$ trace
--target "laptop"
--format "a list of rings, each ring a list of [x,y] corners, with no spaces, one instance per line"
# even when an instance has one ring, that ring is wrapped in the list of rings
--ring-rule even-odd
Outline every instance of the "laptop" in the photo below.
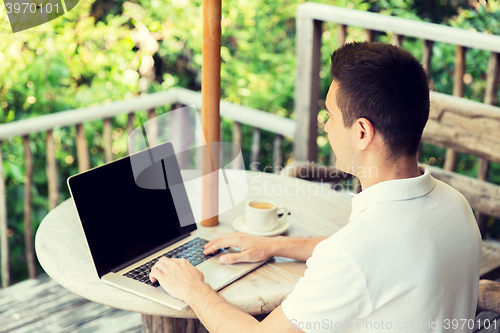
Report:
[[[188,306],[185,302],[170,295],[157,282],[153,283],[149,280],[149,270],[163,256],[174,258],[186,258],[204,274],[204,281],[215,290],[219,290],[263,264],[268,260],[252,263],[241,263],[226,265],[219,263],[219,257],[224,254],[238,252],[236,248],[220,249],[216,252],[207,256],[202,253],[204,244],[218,236],[204,228],[198,229],[183,185],[179,166],[171,142],[166,142],[162,144],[70,177],[67,181],[98,276],[103,282],[178,310],[185,310]],[[147,182],[162,183],[155,189],[138,186],[131,161],[159,154],[167,157],[147,168],[154,177]],[[177,207],[187,207],[179,216]],[[169,190],[169,185],[176,183],[175,191]]]

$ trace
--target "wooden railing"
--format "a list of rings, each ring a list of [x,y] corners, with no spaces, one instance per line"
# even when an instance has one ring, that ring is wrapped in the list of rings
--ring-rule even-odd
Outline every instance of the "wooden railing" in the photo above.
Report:
[[[33,158],[30,146],[30,134],[41,132],[47,132],[46,148],[47,152],[47,171],[49,202],[49,209],[55,208],[59,202],[59,192],[57,178],[57,166],[52,132],[54,128],[72,126],[76,127],[76,136],[77,156],[79,171],[84,171],[90,168],[89,150],[84,130],[84,122],[104,119],[103,135],[104,141],[105,162],[113,160],[112,145],[112,131],[111,118],[121,114],[128,114],[128,120],[126,130],[129,134],[133,129],[134,112],[140,110],[148,110],[148,118],[152,120],[156,115],[155,108],[167,105],[195,105],[197,109],[201,110],[202,99],[201,93],[179,88],[172,88],[167,91],[150,94],[127,100],[123,100],[94,107],[88,107],[51,114],[13,122],[0,125],[0,229],[2,286],[7,287],[10,283],[10,260],[9,256],[6,193],[1,150],[3,140],[13,137],[22,136],[25,153],[25,174],[26,178],[24,200],[24,235],[26,247],[26,256],[29,274],[29,278],[35,278],[35,258],[33,240],[31,215],[33,175]],[[233,104],[225,101],[221,101],[220,108],[221,117],[233,120],[234,124],[232,136],[232,140],[238,147],[242,147],[242,136],[241,123],[254,127],[251,149],[250,165],[258,160],[261,144],[261,130],[275,133],[273,156],[273,169],[282,166],[283,160],[281,144],[284,136],[294,138],[296,129],[296,121],[266,112],[243,106]]]
[[[316,141],[318,134],[316,127],[319,108],[320,90],[321,39],[323,22],[332,22],[337,24],[337,34],[338,48],[345,43],[348,26],[365,28],[366,41],[374,42],[374,31],[385,32],[392,36],[392,43],[399,46],[405,36],[423,39],[422,65],[430,78],[433,42],[441,42],[456,45],[453,93],[454,98],[431,92],[431,105],[459,105],[472,107],[468,108],[461,107],[462,112],[472,118],[472,113],[479,104],[472,106],[463,99],[464,93],[465,53],[468,48],[472,48],[491,51],[486,76],[486,89],[483,100],[483,106],[497,104],[500,69],[500,36],[429,23],[416,21],[373,13],[308,2],[297,6],[296,44],[297,56],[297,74],[295,97],[295,109],[297,122],[302,125],[298,127],[294,145],[295,161],[317,161],[317,148]],[[488,109],[488,120],[492,121],[489,126],[476,124],[475,130],[470,127],[468,132],[463,131],[454,135],[462,135],[462,145],[457,144],[457,138],[449,131],[446,139],[443,138],[443,126],[425,127],[423,142],[437,143],[434,137],[441,137],[440,141],[447,149],[444,170],[454,171],[457,163],[457,150],[479,156],[477,179],[484,181],[488,181],[489,161],[500,162],[500,150],[497,144],[491,154],[475,149],[473,140],[464,138],[474,131],[479,131],[478,135],[473,135],[476,141],[486,141],[492,139],[483,136],[486,131],[497,133],[500,128],[498,109]],[[477,212],[476,216],[480,228],[484,231],[486,215]]]

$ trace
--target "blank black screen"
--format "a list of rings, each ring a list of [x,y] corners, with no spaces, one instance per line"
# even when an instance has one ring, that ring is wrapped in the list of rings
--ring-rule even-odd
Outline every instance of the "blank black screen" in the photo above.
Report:
[[[158,181],[165,181],[167,189],[145,189],[136,185],[129,156],[128,157],[70,178],[69,185],[99,277],[137,257],[143,257],[152,250],[169,242],[183,234],[196,229],[196,224],[181,227],[171,194],[162,172]],[[160,171],[164,170],[163,161],[155,163],[152,167]],[[170,167],[169,172],[177,172],[176,178],[180,178],[180,170]]]

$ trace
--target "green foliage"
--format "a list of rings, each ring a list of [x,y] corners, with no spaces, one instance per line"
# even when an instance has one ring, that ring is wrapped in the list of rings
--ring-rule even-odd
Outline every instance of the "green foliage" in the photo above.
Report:
[[[0,31],[4,32],[0,41],[0,123],[4,123],[85,106],[130,98],[144,92],[162,91],[175,86],[198,90],[201,86],[202,17],[201,0],[176,0],[165,2],[157,0],[84,0],[67,14],[29,32],[11,34],[5,11],[0,11]],[[222,40],[221,97],[229,101],[294,119],[293,107],[296,70],[295,47],[295,12],[298,2],[289,0],[277,2],[238,0],[224,0],[222,6]],[[500,35],[500,1],[488,1],[488,9],[479,5],[475,11],[465,1],[457,0],[454,7],[448,1],[427,0],[412,1],[392,0],[337,0],[335,6],[366,10],[417,20],[445,21],[452,26]],[[13,233],[10,242],[14,282],[27,277],[24,253],[24,151],[21,138],[15,137],[2,142],[2,158],[7,188],[9,225]],[[46,133],[35,133],[29,136],[34,157],[33,226],[34,232],[48,210],[45,142]],[[78,172],[74,128],[57,128],[53,131],[59,175],[60,200],[70,197],[64,180]],[[433,49],[431,80],[436,91],[452,93],[455,46],[436,43]],[[481,100],[485,89],[484,75],[489,53],[477,50],[469,50],[466,60],[470,80],[466,84],[466,98]],[[321,96],[325,97],[331,82],[329,75],[330,55],[337,45],[335,24],[325,23],[322,37]],[[91,167],[104,163],[103,121],[85,123],[85,132],[89,146]],[[127,149],[125,129],[127,114],[112,119],[115,158],[125,156]],[[318,116],[318,162],[328,164],[331,148],[324,132],[325,114],[322,110]],[[262,131],[259,170],[272,165],[272,144],[275,134]],[[423,161],[442,166],[445,149],[424,144]],[[474,157],[459,154],[458,171],[472,176],[477,172]],[[248,167],[253,128],[243,125],[243,156]],[[421,59],[423,43],[419,39],[405,38],[402,46]],[[293,159],[293,138],[283,138],[284,164]],[[365,39],[364,29],[349,26],[347,41]],[[222,120],[223,141],[231,141],[232,121]],[[500,185],[500,166],[492,164],[489,178]],[[136,112],[135,127],[147,120],[146,112]],[[383,33],[375,33],[376,41],[389,42],[391,37]],[[159,114],[170,111],[170,106],[156,110]],[[426,6],[431,1],[435,6]]]

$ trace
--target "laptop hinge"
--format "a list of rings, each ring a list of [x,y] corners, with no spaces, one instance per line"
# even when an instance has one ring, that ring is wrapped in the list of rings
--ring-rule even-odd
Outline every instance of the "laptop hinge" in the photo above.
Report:
[[[144,254],[129,261],[121,265],[116,267],[113,269],[111,269],[111,272],[115,273],[149,256],[154,253],[175,243],[191,235],[191,233],[186,233],[188,234],[181,235],[149,251]]]

